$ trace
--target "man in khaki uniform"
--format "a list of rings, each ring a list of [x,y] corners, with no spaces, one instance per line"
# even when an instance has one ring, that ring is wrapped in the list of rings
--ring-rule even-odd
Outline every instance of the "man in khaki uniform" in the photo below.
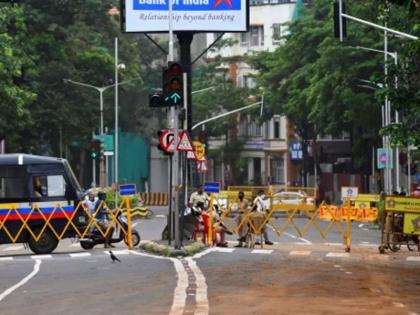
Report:
[[[249,227],[248,226],[248,222],[242,222],[245,216],[245,215],[248,211],[249,206],[249,202],[248,200],[244,198],[244,192],[240,191],[238,194],[238,202],[237,200],[239,214],[236,219],[237,225],[239,229],[238,232],[239,240],[238,238],[239,243],[234,247],[242,247],[246,237],[246,235],[248,232]]]
[[[198,202],[202,202],[204,206],[205,209],[207,209],[209,205],[209,203],[208,205],[210,199],[207,193],[205,193],[203,189],[203,185],[199,185],[197,188],[197,191],[191,194],[189,201],[189,206],[192,207],[196,207]]]

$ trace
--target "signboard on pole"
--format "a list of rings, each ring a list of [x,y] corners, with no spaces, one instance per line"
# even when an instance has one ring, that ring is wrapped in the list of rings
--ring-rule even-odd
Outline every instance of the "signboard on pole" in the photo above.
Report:
[[[220,184],[217,182],[206,182],[204,185],[204,191],[207,193],[218,193],[220,190]]]
[[[205,155],[205,148],[203,144],[199,141],[194,141],[192,142],[195,152],[195,156],[196,154],[197,159],[202,159]]]
[[[378,169],[391,168],[392,170],[393,166],[392,159],[393,161],[392,155],[392,151],[391,149],[379,148],[377,150],[377,167]]]
[[[348,187],[345,186],[341,187],[341,195],[342,199],[348,198],[352,199],[357,197],[358,195],[358,187]]]
[[[119,187],[120,195],[123,196],[128,196],[136,194],[136,185],[134,184],[127,184],[125,185],[120,185]]]
[[[187,131],[182,131],[179,135],[179,139],[177,149],[179,151],[192,151],[194,150],[192,145],[191,142],[189,135]]]
[[[249,0],[172,0],[173,30],[178,32],[183,31],[206,32],[247,32],[249,24]],[[168,0],[121,0],[121,11],[123,23],[122,27],[125,32],[169,32],[169,6]]]

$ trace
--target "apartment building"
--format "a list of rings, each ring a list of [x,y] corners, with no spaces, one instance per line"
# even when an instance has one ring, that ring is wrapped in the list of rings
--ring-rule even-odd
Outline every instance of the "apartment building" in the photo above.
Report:
[[[297,164],[290,161],[289,150],[289,140],[293,137],[293,133],[286,117],[278,115],[273,116],[271,120],[260,124],[247,113],[243,112],[235,117],[237,123],[236,136],[247,140],[246,141],[241,152],[241,158],[246,159],[246,165],[241,171],[246,179],[244,184],[290,184],[296,182],[298,175]],[[273,51],[282,43],[280,37],[289,31],[286,23],[291,21],[295,13],[296,5],[296,0],[250,0],[250,27],[248,33],[225,33],[222,38],[231,38],[237,43],[230,47],[224,48],[215,53],[208,53],[207,58],[213,58],[219,55],[226,60],[225,66],[229,71],[232,80],[239,87],[255,88],[256,84],[252,76],[257,72],[246,61],[247,57],[261,51]],[[212,160],[210,172],[206,175],[208,179],[217,180],[223,183],[231,183],[229,166]],[[223,144],[223,139],[219,138],[209,141],[210,148],[215,148]],[[216,33],[207,33],[207,44],[212,43],[220,34]],[[238,60],[237,56],[241,56],[240,61],[230,61]]]

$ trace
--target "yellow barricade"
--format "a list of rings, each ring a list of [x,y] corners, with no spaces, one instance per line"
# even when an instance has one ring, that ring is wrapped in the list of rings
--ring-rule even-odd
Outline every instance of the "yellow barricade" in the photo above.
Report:
[[[5,209],[3,204],[1,210],[6,212],[0,219],[0,231],[5,233],[11,243],[22,242],[21,237],[26,243],[31,237],[34,241],[38,242],[47,229],[58,240],[64,238],[68,232],[82,239],[86,237],[94,226],[104,238],[108,235],[113,227],[119,227],[126,237],[130,231],[127,231],[118,219],[118,215],[125,207],[127,210],[127,218],[130,224],[131,218],[130,201],[126,198],[120,205],[116,212],[110,209],[105,201],[101,201],[94,213],[90,212],[83,202],[79,202],[71,211],[63,209],[69,207],[57,203],[52,209],[47,210],[34,204],[28,213],[22,214],[24,210],[17,208],[17,204],[12,204],[10,208]],[[99,212],[104,208],[109,209],[108,213],[108,228],[103,228],[96,218]],[[75,218],[76,214],[85,216],[85,224],[75,224]]]
[[[350,251],[351,245],[351,221],[358,217],[361,212],[355,212],[349,201],[340,209],[333,205],[329,205],[324,202],[318,208],[314,205],[302,203],[300,204],[288,204],[276,199],[276,196],[268,196],[268,206],[263,215],[264,219],[262,224],[255,225],[250,217],[251,213],[255,213],[255,204],[240,212],[235,202],[230,202],[224,207],[217,199],[213,201],[220,206],[221,214],[221,221],[234,233],[243,236],[244,232],[249,230],[253,234],[260,235],[265,226],[269,223],[278,236],[281,236],[289,227],[293,227],[296,231],[299,237],[304,237],[310,227],[313,226],[323,238],[327,237],[330,230],[335,226],[343,238],[343,242],[346,251]],[[279,225],[279,220],[274,221],[274,215],[279,214],[284,215],[286,220]],[[297,217],[302,218],[306,218],[305,224],[300,227],[295,220]],[[375,211],[368,212],[366,208],[366,215],[362,215],[363,219],[367,219],[374,216]],[[320,223],[326,220],[330,221],[324,229]],[[343,226],[341,222],[345,222]]]
[[[142,192],[141,195],[144,205],[159,206],[167,206],[168,204],[168,193],[166,192]]]

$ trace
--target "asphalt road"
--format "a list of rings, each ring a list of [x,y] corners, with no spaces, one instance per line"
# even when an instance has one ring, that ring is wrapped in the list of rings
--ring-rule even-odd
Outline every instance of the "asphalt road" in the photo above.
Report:
[[[269,228],[270,237],[276,244],[255,249],[235,248],[236,236],[231,237],[230,248],[211,248],[191,258],[165,258],[146,255],[138,250],[128,251],[122,243],[112,250],[122,262],[112,263],[108,252],[100,246],[86,252],[73,240],[63,240],[53,255],[43,256],[33,255],[20,244],[0,246],[0,314],[168,314],[172,315],[193,314],[394,314],[420,315],[420,303],[420,255],[416,252],[409,252],[405,249],[398,253],[378,254],[379,232],[354,222],[352,228],[353,247],[351,253],[344,253],[341,235],[334,226],[327,238],[323,239],[312,226],[302,239],[290,227],[280,238]],[[158,239],[166,222],[165,216],[158,216],[152,219],[137,221],[135,228],[139,230],[143,240]],[[295,222],[302,227],[308,219],[298,218]],[[274,221],[280,225],[285,222],[285,218]],[[319,223],[324,230],[329,223]]]

